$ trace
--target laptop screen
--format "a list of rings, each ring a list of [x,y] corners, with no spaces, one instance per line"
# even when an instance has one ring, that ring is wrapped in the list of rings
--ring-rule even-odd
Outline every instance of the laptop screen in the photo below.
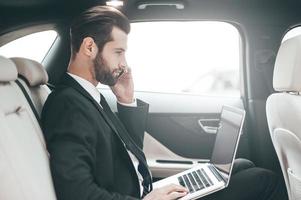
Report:
[[[220,123],[216,137],[216,139],[210,162],[215,165],[215,167],[230,176],[230,174],[232,167],[232,163],[234,159],[242,126],[244,119],[245,111],[237,108],[227,107],[229,106],[224,106],[221,113],[221,118]]]

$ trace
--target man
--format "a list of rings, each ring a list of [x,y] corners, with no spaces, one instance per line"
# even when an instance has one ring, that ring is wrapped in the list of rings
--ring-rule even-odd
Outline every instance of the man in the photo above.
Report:
[[[60,83],[48,98],[42,112],[42,125],[50,155],[50,164],[58,200],[131,200],[135,199],[154,200],[168,200],[177,199],[187,194],[187,189],[177,185],[172,185],[158,189],[152,190],[151,177],[142,149],[145,126],[148,110],[148,105],[142,101],[134,99],[134,89],[131,71],[127,66],[125,55],[127,47],[127,35],[131,29],[128,20],[122,13],[115,9],[103,6],[98,6],[89,9],[77,18],[71,26],[70,32],[72,53],[67,73],[63,77]],[[230,188],[206,198],[227,199],[236,196],[241,198],[264,197],[261,199],[268,199],[274,197],[279,186],[278,182],[272,173],[250,167],[249,162],[243,166],[249,170],[239,170],[233,178]],[[111,111],[104,98],[96,88],[98,83],[109,85],[117,99],[118,117]],[[250,189],[249,193],[239,194],[249,190],[249,188],[236,188],[243,181],[249,182],[248,187],[253,184],[255,189]],[[260,174],[262,178],[255,178]]]

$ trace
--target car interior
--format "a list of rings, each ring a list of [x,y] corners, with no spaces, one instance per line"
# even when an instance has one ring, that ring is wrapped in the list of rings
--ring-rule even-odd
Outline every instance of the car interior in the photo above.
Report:
[[[135,97],[141,99],[150,104],[150,108],[144,140],[144,150],[154,181],[159,180],[189,168],[198,163],[209,162],[211,155],[219,123],[222,106],[227,105],[245,109],[246,115],[245,122],[236,157],[249,159],[257,166],[271,170],[283,177],[290,200],[301,199],[301,175],[299,154],[301,150],[300,130],[298,125],[301,121],[301,80],[299,76],[301,72],[301,32],[299,28],[301,21],[301,0],[135,0],[80,0],[76,1],[40,0],[0,0],[0,96],[0,199],[15,200],[24,199],[41,200],[55,200],[56,197],[49,166],[49,155],[40,124],[40,115],[47,97],[55,87],[66,70],[70,59],[69,28],[73,18],[89,7],[97,5],[109,5],[120,9],[131,21],[131,30],[128,43],[128,61],[133,70],[135,85]],[[117,112],[116,99],[108,87],[99,85],[99,90],[106,98],[112,109]]]

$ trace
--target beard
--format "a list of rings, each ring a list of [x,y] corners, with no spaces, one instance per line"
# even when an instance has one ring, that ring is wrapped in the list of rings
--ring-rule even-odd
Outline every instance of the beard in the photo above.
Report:
[[[94,69],[95,79],[102,84],[110,86],[114,86],[117,82],[118,81],[118,77],[114,76],[114,74],[110,69],[110,68],[105,60],[102,56],[100,52],[99,52],[93,62],[94,62]]]

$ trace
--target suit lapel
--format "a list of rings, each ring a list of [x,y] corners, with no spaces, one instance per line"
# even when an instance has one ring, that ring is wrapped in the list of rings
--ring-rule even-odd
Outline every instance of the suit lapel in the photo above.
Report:
[[[66,73],[65,73],[62,79],[61,84],[72,87],[74,89],[84,96],[88,99],[89,99],[91,103],[95,106],[100,113],[108,124],[113,130],[117,135],[118,133],[118,132],[115,126],[112,122],[107,116],[104,112],[102,108],[100,106],[88,92],[75,80],[69,75]],[[118,136],[119,138],[119,135]]]
[[[61,83],[63,86],[67,86],[71,87],[77,91],[91,101],[91,102],[97,109],[103,117],[107,123],[112,129],[118,137],[123,144],[126,145],[124,139],[122,139],[126,137],[121,137],[120,134],[127,134],[127,132],[119,120],[114,120],[117,122],[113,123],[112,121],[107,115],[97,102],[94,99],[80,84],[69,75],[66,72],[62,78]],[[139,152],[139,154],[135,156],[137,156],[137,157],[143,164],[147,168],[146,160],[144,155],[143,152]],[[130,146],[131,144],[135,145],[135,143],[134,142],[130,142]],[[105,101],[104,97],[102,95],[103,100]],[[134,147],[129,147],[130,149]],[[129,139],[131,139],[130,136]]]
[[[122,123],[118,118],[111,110],[103,95],[101,95],[101,100],[103,107],[109,109],[109,110],[106,114],[108,115],[112,122],[115,126],[120,134],[122,134],[121,137],[123,141],[127,144],[127,148],[133,151],[134,148],[136,149],[136,151],[134,150],[135,155],[139,158],[140,162],[141,160],[147,167],[146,162],[146,160],[144,154],[140,149],[135,143],[129,135],[128,132]],[[132,146],[136,146],[134,147]]]
[[[125,151],[126,150],[127,150],[125,144],[120,136],[118,131],[117,131],[116,127],[112,121],[109,118],[101,107],[87,91],[75,80],[69,75],[66,73],[65,73],[61,80],[60,85],[62,87],[71,87],[77,91],[79,93],[87,98],[96,108],[102,116],[106,122],[108,124],[115,134],[119,139],[121,143],[123,143]],[[129,164],[131,165],[134,170],[135,168],[132,161],[131,160],[128,153],[126,153]],[[137,180],[137,185],[139,185],[139,181],[136,173],[132,173],[137,177],[136,182]],[[137,187],[137,190],[140,191],[139,187]]]
[[[121,140],[125,142],[126,144],[126,148],[132,152],[136,157],[139,161],[139,166],[142,165],[141,168],[141,170],[140,171],[138,166],[138,171],[140,172],[144,179],[148,179],[150,181],[148,181],[151,185],[151,174],[149,171],[145,156],[142,150],[137,146],[128,133],[128,132],[122,123],[118,118],[111,110],[104,97],[101,95],[102,101],[101,99],[101,104],[106,112],[105,112],[113,122],[119,131]]]

